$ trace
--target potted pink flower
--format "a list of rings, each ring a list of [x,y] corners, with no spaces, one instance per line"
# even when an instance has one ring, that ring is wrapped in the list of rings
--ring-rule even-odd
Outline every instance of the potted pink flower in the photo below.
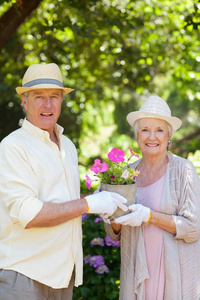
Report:
[[[138,169],[134,170],[131,166],[130,163],[133,158],[139,158],[139,155],[134,154],[132,149],[129,147],[130,155],[127,159],[123,150],[117,148],[113,148],[108,154],[108,160],[105,162],[99,159],[95,159],[93,166],[89,168],[94,174],[95,179],[101,182],[100,191],[107,190],[107,191],[116,192],[127,198],[127,205],[133,204],[135,201],[137,185],[135,181],[140,172]],[[86,186],[90,189],[93,180],[86,174]],[[122,212],[119,208],[113,217],[118,217],[116,216],[122,215]]]

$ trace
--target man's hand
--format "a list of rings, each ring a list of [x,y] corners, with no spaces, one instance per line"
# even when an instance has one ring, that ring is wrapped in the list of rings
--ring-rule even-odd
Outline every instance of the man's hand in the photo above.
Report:
[[[115,219],[115,223],[123,225],[135,226],[139,226],[144,222],[148,222],[150,218],[151,214],[151,209],[140,204],[132,204],[127,208],[132,210],[132,212],[124,216],[119,217]]]
[[[125,213],[128,209],[126,205],[125,204],[127,201],[127,199],[120,195],[116,193],[104,191],[85,197],[86,200],[88,205],[88,213],[105,214],[108,216],[112,215],[116,210],[118,207],[122,209]]]

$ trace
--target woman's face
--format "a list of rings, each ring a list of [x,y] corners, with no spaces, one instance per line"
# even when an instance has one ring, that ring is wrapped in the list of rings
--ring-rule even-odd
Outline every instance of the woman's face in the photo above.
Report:
[[[144,118],[139,120],[138,126],[137,137],[138,144],[141,150],[143,155],[158,156],[163,154],[167,152],[167,147],[169,139],[169,132],[167,123],[163,120],[154,118]]]

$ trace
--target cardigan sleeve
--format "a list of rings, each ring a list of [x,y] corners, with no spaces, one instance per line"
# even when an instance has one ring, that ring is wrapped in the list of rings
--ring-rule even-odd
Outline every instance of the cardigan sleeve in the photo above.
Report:
[[[198,175],[193,165],[190,161],[181,158],[178,170],[176,176],[178,184],[174,186],[179,190],[177,193],[179,200],[178,211],[177,215],[174,215],[173,217],[176,227],[177,232],[175,238],[178,239],[183,239],[186,243],[190,243],[196,241],[200,236],[200,180]]]
[[[119,241],[121,237],[121,231],[117,234],[115,234],[110,224],[106,223],[104,223],[104,227],[106,232],[112,240],[117,241]]]

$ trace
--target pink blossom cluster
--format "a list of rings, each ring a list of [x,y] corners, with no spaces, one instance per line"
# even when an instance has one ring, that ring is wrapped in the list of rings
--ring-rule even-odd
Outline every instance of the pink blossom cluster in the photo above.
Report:
[[[113,148],[108,154],[108,157],[111,162],[117,163],[124,162],[125,158],[125,154],[123,150],[117,148]],[[90,167],[90,170],[94,172],[95,174],[102,173],[106,172],[108,169],[108,164],[105,162],[103,162],[99,159],[95,159],[94,163],[92,167]],[[87,174],[86,177],[86,186],[90,191],[92,180]],[[139,155],[134,154],[132,149],[130,147],[128,148],[129,150],[132,158],[134,156],[139,158]],[[126,172],[124,172],[123,177],[124,179],[126,175],[127,176]],[[116,177],[113,175],[110,177],[113,179]]]

